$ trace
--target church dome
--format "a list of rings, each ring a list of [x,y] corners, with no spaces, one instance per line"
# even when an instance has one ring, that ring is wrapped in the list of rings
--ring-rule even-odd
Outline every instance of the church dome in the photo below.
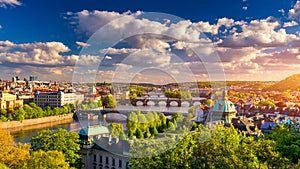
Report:
[[[232,112],[236,112],[234,104],[230,101],[226,99],[222,100],[221,100],[215,103],[213,107],[213,112],[227,112],[231,113]]]

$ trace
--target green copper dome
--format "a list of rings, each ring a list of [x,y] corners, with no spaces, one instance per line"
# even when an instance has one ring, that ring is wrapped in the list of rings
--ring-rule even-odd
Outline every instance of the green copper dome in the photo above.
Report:
[[[103,126],[89,126],[86,128],[81,129],[79,133],[80,135],[89,136],[95,136],[103,134],[108,134],[109,132],[108,128]]]
[[[236,112],[234,104],[230,101],[226,99],[225,100],[221,100],[214,104],[213,108],[213,112]]]

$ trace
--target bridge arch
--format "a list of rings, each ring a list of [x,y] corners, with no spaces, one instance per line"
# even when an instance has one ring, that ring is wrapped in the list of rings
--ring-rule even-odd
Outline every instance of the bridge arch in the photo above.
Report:
[[[158,104],[158,106],[166,106],[167,104],[167,102],[165,101],[159,101]]]
[[[173,107],[178,106],[179,105],[177,101],[170,101],[170,106]]]
[[[150,100],[150,101],[147,102],[147,106],[155,106],[155,102]]]
[[[183,101],[181,104],[182,107],[189,107],[190,105],[191,104],[187,101]]]
[[[137,101],[136,104],[136,106],[143,106],[143,102],[141,101]]]
[[[193,106],[196,106],[201,105],[201,102],[199,101],[195,101],[193,104]]]

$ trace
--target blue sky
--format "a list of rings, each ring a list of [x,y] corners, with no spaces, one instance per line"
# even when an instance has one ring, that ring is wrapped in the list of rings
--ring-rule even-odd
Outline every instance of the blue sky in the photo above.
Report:
[[[185,75],[181,72],[187,72],[187,77],[198,80],[207,80],[215,74],[224,73],[227,80],[279,80],[289,75],[300,72],[299,27],[298,23],[300,18],[300,2],[283,0],[265,0],[261,1],[247,0],[214,1],[170,0],[161,1],[155,0],[151,1],[131,0],[88,0],[84,1],[72,0],[0,0],[0,66],[2,70],[1,79],[9,79],[13,76],[27,77],[32,74],[36,75],[42,80],[74,80],[74,69],[80,60],[86,64],[94,63],[94,70],[88,70],[89,65],[79,74],[88,77],[90,73],[93,79],[110,81],[112,77],[116,77],[115,70],[128,73],[117,76],[134,78],[141,81],[150,81],[154,79],[161,79],[154,83],[162,83],[168,81],[165,75],[169,71],[169,75],[175,77]],[[114,31],[118,32],[121,29],[127,32],[133,30],[138,32],[152,29],[162,29],[154,33],[172,35],[172,32],[180,31],[175,36],[176,41],[164,37],[140,36],[132,37],[117,45],[107,48],[106,52],[97,55],[81,57],[80,52],[84,49],[86,53],[87,49],[93,47],[87,42],[91,35],[110,21],[125,16],[123,22],[132,24],[119,28],[114,25],[108,35],[115,36]],[[186,33],[184,39],[180,39],[179,35],[190,29],[187,25],[192,25],[206,35],[211,46],[207,46],[201,50],[203,57],[211,58],[217,54],[223,70],[218,72],[207,70],[204,61],[199,60],[195,53],[191,55],[191,48],[201,49],[202,38],[198,37],[197,32],[192,34]],[[177,16],[183,19],[181,24],[175,23],[177,27],[173,29],[170,24],[162,23],[158,26],[153,19],[146,18],[150,22],[137,18],[148,12],[159,12]],[[186,44],[190,40],[197,40],[198,46],[192,46]],[[161,75],[156,71],[151,73],[150,69],[156,68],[162,71]],[[177,65],[186,65],[186,70],[179,69]],[[214,47],[213,52],[206,52],[210,47]],[[143,74],[145,68],[149,68],[149,72]]]

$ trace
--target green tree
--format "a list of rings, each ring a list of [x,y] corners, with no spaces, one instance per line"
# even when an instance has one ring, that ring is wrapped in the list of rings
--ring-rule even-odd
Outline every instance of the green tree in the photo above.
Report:
[[[63,153],[59,151],[55,150],[51,150],[46,152],[41,150],[39,150],[32,152],[32,153],[29,159],[28,159],[23,167],[20,168],[25,169],[66,169],[70,168],[69,165],[69,163],[65,161],[65,158]]]
[[[207,106],[212,106],[213,104],[213,100],[211,99],[207,99],[205,103]]]
[[[172,114],[172,120],[173,122],[176,121],[179,123],[182,123],[184,118],[185,117],[181,114],[183,113],[177,113],[179,112]]]
[[[140,139],[144,138],[142,130],[138,128],[135,133],[136,138]]]
[[[274,132],[270,134],[266,135],[265,134],[265,139],[267,139],[274,140],[276,143],[276,150],[277,150],[285,157],[289,159],[294,163],[292,164],[297,164],[300,159],[300,135],[296,133],[291,132],[289,126],[285,125],[276,125],[274,128]]]
[[[103,104],[105,107],[112,108],[116,107],[116,99],[111,95],[109,95],[105,97],[103,101]]]
[[[138,118],[136,113],[135,112],[131,112],[128,116],[127,120],[127,124],[126,125],[127,129],[132,131],[134,133],[136,130],[138,126]]]
[[[258,105],[261,106],[275,107],[277,106],[272,102],[273,101],[267,100],[265,101],[259,102]]]
[[[151,136],[151,132],[150,134],[149,128],[147,128],[144,134],[144,138],[150,138]]]
[[[5,164],[1,163],[0,164],[0,168],[3,169],[9,169]]]
[[[243,133],[232,127],[231,128],[217,127],[213,130],[210,128],[206,128],[200,125],[195,132],[185,134],[181,135],[177,135],[178,139],[164,137],[164,139],[159,140],[144,142],[137,140],[131,142],[131,149],[132,153],[136,153],[138,157],[142,157],[142,155],[147,155],[147,153],[153,153],[157,152],[156,155],[147,156],[143,158],[130,158],[130,164],[132,168],[230,168],[266,168],[288,168],[288,162],[286,158],[281,157],[280,153],[275,150],[275,142],[271,140],[265,140],[261,138],[255,139],[252,137],[248,137]]]
[[[119,139],[122,140],[126,140],[126,136],[124,132],[125,131],[121,131],[119,134]]]
[[[103,100],[99,100],[97,103],[98,108],[99,107],[102,107],[103,106],[102,101]]]
[[[145,131],[148,127],[148,122],[144,114],[139,114],[138,117],[138,127],[143,131]]]
[[[22,107],[20,108],[18,108],[18,109],[14,111],[14,120],[21,121],[22,122],[25,118],[26,113]]]
[[[43,130],[39,132],[36,136],[32,137],[31,142],[32,148],[34,151],[41,150],[45,151],[54,150],[62,151],[65,156],[66,161],[70,163],[70,165],[74,167],[80,165],[80,156],[79,152],[80,148],[79,140],[79,136],[77,133],[73,132],[68,132],[67,130],[59,128],[58,130]]]
[[[29,152],[30,146],[31,145],[25,144],[20,144],[16,145],[12,137],[9,132],[0,129],[0,162],[8,167],[13,169],[23,165],[25,161],[29,158],[30,154]]]
[[[120,133],[123,132],[123,128],[122,124],[112,123],[110,123],[108,127],[109,130],[112,137],[115,138],[119,137]]]

